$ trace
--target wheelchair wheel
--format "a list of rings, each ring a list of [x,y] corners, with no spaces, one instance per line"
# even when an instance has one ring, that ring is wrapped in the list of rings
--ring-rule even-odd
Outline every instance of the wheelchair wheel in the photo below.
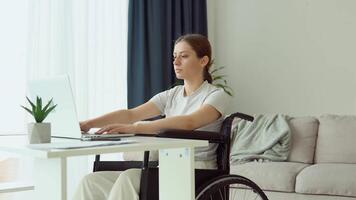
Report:
[[[206,184],[198,190],[198,192],[196,196],[196,200],[268,200],[267,196],[264,193],[254,182],[244,177],[236,175],[224,175],[213,179],[213,180]]]

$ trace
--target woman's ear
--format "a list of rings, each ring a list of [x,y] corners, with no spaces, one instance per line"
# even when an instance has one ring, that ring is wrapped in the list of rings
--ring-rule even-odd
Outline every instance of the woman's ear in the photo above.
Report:
[[[200,60],[201,66],[204,67],[209,63],[209,57],[207,56],[203,56]]]

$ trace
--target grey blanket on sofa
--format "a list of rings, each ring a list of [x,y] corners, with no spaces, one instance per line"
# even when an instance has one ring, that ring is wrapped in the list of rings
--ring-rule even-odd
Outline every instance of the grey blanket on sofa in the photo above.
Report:
[[[250,122],[245,120],[234,120],[232,128],[231,150],[230,157],[231,164],[236,164],[243,163],[255,160],[270,161],[283,161],[287,159],[290,151],[291,133],[287,120],[287,116],[279,114],[277,115],[258,115],[254,116],[254,121]]]

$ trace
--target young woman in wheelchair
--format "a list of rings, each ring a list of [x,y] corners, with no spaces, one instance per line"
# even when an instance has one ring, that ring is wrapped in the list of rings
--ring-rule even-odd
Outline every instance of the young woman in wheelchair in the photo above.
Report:
[[[209,70],[212,63],[211,54],[211,47],[208,39],[204,36],[196,34],[188,34],[178,38],[175,43],[173,57],[174,70],[177,78],[184,80],[184,85],[175,87],[160,93],[151,98],[149,101],[135,108],[126,110],[118,110],[93,119],[81,122],[80,124],[82,131],[87,131],[91,128],[100,128],[97,133],[107,134],[120,132],[121,133],[135,133],[154,134],[158,131],[165,129],[170,129],[201,130],[219,132],[223,120],[226,113],[230,98],[222,89],[211,84],[212,80]],[[139,199],[141,169],[130,169],[123,172],[112,171],[96,172],[88,175],[84,178],[78,187],[73,200],[135,200]],[[195,149],[196,168],[209,169],[216,168],[216,144],[211,144],[207,147],[199,148]],[[139,121],[153,117],[165,114],[165,118],[143,123]]]

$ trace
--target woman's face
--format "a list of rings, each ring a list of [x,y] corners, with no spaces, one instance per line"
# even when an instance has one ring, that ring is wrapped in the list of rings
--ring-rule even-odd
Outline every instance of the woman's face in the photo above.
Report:
[[[206,64],[207,56],[205,56],[202,58],[198,58],[195,51],[193,49],[187,42],[181,41],[175,45],[173,55],[173,63],[176,76],[178,79],[191,80],[201,78],[203,78],[203,71]]]

